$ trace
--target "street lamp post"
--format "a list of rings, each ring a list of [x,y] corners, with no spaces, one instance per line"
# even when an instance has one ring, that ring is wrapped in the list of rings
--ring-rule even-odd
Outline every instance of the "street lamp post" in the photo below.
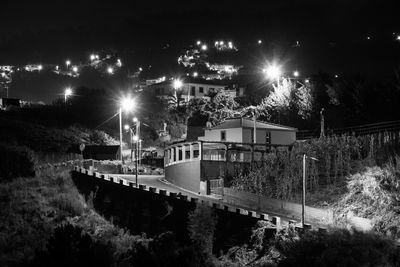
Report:
[[[121,163],[123,163],[123,159],[122,142],[122,114],[123,110],[127,112],[128,112],[132,109],[134,105],[134,101],[132,98],[128,97],[127,98],[123,98],[120,103],[119,114],[119,121],[120,147],[120,159]]]

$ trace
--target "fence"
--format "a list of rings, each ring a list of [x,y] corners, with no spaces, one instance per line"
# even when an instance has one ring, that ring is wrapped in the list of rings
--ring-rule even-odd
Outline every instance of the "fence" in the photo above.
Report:
[[[364,135],[374,134],[386,132],[400,132],[400,121],[389,121],[385,122],[382,122],[355,126],[340,128],[333,129],[329,129],[326,131],[326,135],[343,135],[343,134],[359,136]],[[318,128],[318,130],[301,130],[297,132],[297,140],[305,140],[318,137],[320,136],[320,132]]]

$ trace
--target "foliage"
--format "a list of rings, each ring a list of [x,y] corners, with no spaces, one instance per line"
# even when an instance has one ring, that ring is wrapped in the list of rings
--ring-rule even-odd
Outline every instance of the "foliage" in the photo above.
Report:
[[[106,245],[92,239],[91,236],[84,232],[82,228],[69,224],[61,225],[55,229],[54,233],[48,242],[46,251],[38,254],[31,265],[34,266],[111,266],[112,258]]]
[[[209,207],[202,205],[197,205],[195,210],[189,214],[188,219],[188,225],[189,235],[194,247],[194,250],[197,251],[200,260],[206,265],[211,265],[210,260],[212,257],[213,242],[215,227],[216,229],[217,219],[213,212]]]
[[[34,170],[36,160],[33,152],[28,147],[0,143],[0,181],[7,180],[16,177],[26,177],[34,175],[35,171]]]
[[[286,227],[276,232],[271,226],[264,222],[258,224],[253,230],[252,236],[247,243],[242,246],[231,248],[226,254],[219,258],[219,262],[221,266],[398,266],[400,262],[399,250],[394,241],[372,233],[353,232],[343,229],[332,229],[326,233],[322,233],[315,231],[307,231],[303,233],[299,233],[292,227]]]
[[[375,161],[384,162],[381,155],[389,155],[387,147],[395,145],[389,143],[389,136],[378,134],[379,135],[362,136],[358,137],[352,136],[337,136],[314,139],[303,142],[299,142],[289,149],[287,148],[271,148],[270,152],[263,153],[261,162],[255,162],[249,172],[243,172],[233,177],[231,184],[234,188],[241,190],[259,194],[274,198],[299,200],[302,184],[302,159],[304,154],[318,159],[318,161],[311,160],[307,157],[306,166],[306,180],[307,192],[314,193],[331,186],[336,187],[342,187],[346,182],[346,177],[351,174],[361,170],[365,165]]]
[[[387,236],[393,237],[397,239],[400,238],[400,229],[399,225],[400,217],[400,200],[399,196],[400,190],[400,170],[400,157],[396,156],[387,164],[383,168],[378,167],[368,168],[363,172],[350,176],[347,187],[347,193],[343,195],[335,205],[335,211],[338,215],[338,223],[346,223],[347,214],[353,214],[360,217],[371,219],[374,225],[375,230]]]
[[[3,125],[0,129],[0,137],[3,142],[15,143],[21,146],[26,146],[34,151],[49,152],[66,152],[71,146],[83,143],[90,143],[92,140],[94,143],[115,144],[116,141],[106,134],[100,131],[93,131],[86,128],[74,125],[62,129],[58,128],[50,127],[25,121],[21,114],[16,117],[0,116],[0,123]]]
[[[399,250],[396,246],[393,241],[383,238],[371,233],[353,232],[343,229],[337,229],[326,234],[322,234],[315,231],[307,231],[298,238],[291,238],[284,241],[280,240],[275,245],[278,251],[283,255],[282,259],[277,266],[398,266],[400,262]]]

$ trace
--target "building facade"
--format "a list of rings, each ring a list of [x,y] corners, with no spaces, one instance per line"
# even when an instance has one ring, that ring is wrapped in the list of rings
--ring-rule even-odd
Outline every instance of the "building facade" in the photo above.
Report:
[[[224,84],[219,81],[214,81],[201,79],[189,78],[182,81],[182,87],[174,89],[173,85],[173,81],[171,80],[153,84],[147,86],[147,90],[149,90],[156,96],[160,98],[165,99],[175,94],[175,90],[180,97],[182,101],[188,101],[192,99],[198,98],[202,98],[209,99],[208,95],[211,93],[223,92],[232,96],[232,97],[243,96],[243,89],[231,88]]]
[[[204,136],[199,137],[198,140],[205,141],[230,142],[241,143],[271,144],[272,145],[292,145],[296,140],[296,135],[297,129],[291,127],[259,121],[256,121],[256,142],[254,142],[254,120],[247,118],[231,118],[233,119],[228,119],[222,123],[213,127],[206,128],[204,132]]]

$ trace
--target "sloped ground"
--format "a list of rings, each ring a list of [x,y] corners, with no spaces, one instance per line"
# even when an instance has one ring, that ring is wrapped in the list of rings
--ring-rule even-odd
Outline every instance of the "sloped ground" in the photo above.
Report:
[[[338,225],[345,224],[347,215],[350,214],[372,220],[373,226],[375,231],[396,239],[400,239],[400,157],[397,156],[383,167],[368,167],[365,171],[353,175],[348,178],[347,187],[347,192],[342,195],[339,200],[332,205],[336,214]]]

